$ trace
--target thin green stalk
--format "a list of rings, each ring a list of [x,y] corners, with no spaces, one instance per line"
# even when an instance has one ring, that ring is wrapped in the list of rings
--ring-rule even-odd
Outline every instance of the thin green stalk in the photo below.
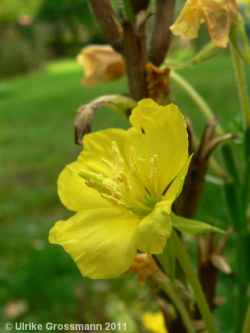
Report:
[[[167,277],[163,272],[160,272],[154,275],[154,282],[166,293],[171,300],[173,304],[176,308],[177,310],[180,314],[184,323],[188,333],[195,333],[195,331],[190,317],[184,305],[178,297],[175,292],[173,288],[170,284],[171,284],[170,280]]]
[[[249,333],[250,327],[250,304],[249,302],[248,308],[245,319],[243,325],[242,333]]]
[[[176,83],[182,87],[193,100],[198,106],[206,118],[206,119],[210,121],[211,120],[215,117],[212,111],[208,105],[200,95],[185,79],[175,72],[174,71],[170,71],[170,76]],[[225,133],[220,125],[217,125],[216,130],[216,134],[218,135],[222,135]]]
[[[175,247],[176,256],[192,288],[195,295],[198,306],[206,326],[208,333],[218,333],[215,325],[214,320],[203,292],[200,284],[198,278],[195,273],[193,267],[186,251],[180,239],[174,229],[172,233]]]
[[[241,215],[237,223],[238,229],[236,237],[236,247],[237,269],[237,290],[236,309],[235,332],[240,333],[242,328],[244,317],[246,312],[247,302],[247,279],[248,279],[246,271],[247,269],[246,265],[247,261],[246,244],[246,231],[245,206],[245,202],[247,199],[247,189],[249,180],[247,175],[243,186],[241,198],[242,202],[241,210]],[[238,53],[231,43],[231,53],[233,61],[235,72],[239,97],[242,110],[244,129],[247,132],[250,128],[250,105],[249,103],[247,87],[244,75],[244,70],[242,61]],[[246,160],[246,165],[248,162]],[[248,331],[250,327],[249,325]]]
[[[243,323],[247,309],[247,298],[248,300],[247,291],[248,284],[247,281],[248,277],[246,275],[246,269],[247,269],[246,265],[247,261],[246,256],[247,255],[246,250],[246,240],[244,231],[239,231],[236,235],[236,247],[237,269],[236,274],[237,280],[237,294],[235,308],[236,319],[235,320],[235,333],[240,333],[242,328]],[[250,325],[249,327],[248,329],[250,329]]]
[[[250,129],[250,108],[248,96],[247,87],[244,75],[244,70],[242,60],[241,60],[239,55],[235,49],[234,48],[232,44],[231,45],[231,52],[234,65],[236,78],[237,82],[238,92],[239,97],[243,113],[244,126],[245,130],[246,128]]]

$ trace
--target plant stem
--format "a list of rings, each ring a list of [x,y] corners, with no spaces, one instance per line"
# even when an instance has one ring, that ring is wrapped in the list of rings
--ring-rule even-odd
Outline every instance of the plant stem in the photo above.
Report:
[[[176,256],[192,288],[195,295],[198,306],[206,326],[208,333],[217,333],[217,331],[212,314],[211,313],[205,297],[198,279],[194,271],[193,267],[186,251],[180,239],[174,230],[172,230],[175,248]]]
[[[193,100],[198,106],[206,118],[209,121],[215,117],[212,111],[208,105],[200,95],[185,79],[175,72],[174,71],[170,71],[170,76],[176,83],[182,87]],[[216,130],[216,134],[218,135],[222,135],[225,133],[224,132],[220,125],[217,125]]]
[[[248,308],[246,315],[243,325],[242,333],[247,333],[249,332],[250,324],[250,302]]]
[[[244,128],[250,128],[250,107],[248,97],[247,87],[244,75],[244,71],[242,61],[239,56],[237,52],[234,48],[232,44],[231,45],[231,53],[234,65],[235,72],[238,90],[238,93],[243,113]]]
[[[173,304],[176,308],[177,310],[180,314],[188,332],[189,333],[195,333],[195,331],[190,317],[184,305],[178,297],[175,292],[172,286],[170,281],[164,273],[160,271],[160,272],[156,273],[153,278],[155,283],[166,293],[171,300]]]

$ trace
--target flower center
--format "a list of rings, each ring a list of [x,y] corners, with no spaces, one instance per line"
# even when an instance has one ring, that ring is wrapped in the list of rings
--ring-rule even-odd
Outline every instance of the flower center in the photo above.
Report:
[[[143,161],[147,161],[137,157],[135,149],[132,147],[130,148],[129,167],[125,162],[120,153],[117,143],[114,140],[111,144],[113,156],[114,156],[115,164],[101,157],[101,162],[107,166],[110,172],[110,177],[104,177],[101,173],[99,174],[89,171],[81,169],[78,173],[82,178],[86,180],[85,185],[98,191],[101,195],[101,197],[105,199],[115,206],[123,210],[127,210],[134,214],[141,216],[147,215],[152,211],[154,206],[160,199],[156,195],[152,196],[142,182],[132,182],[137,185],[131,185],[131,179],[136,176],[138,180],[141,171],[138,165],[138,160]],[[157,193],[157,183],[158,179],[157,174],[157,167],[158,157],[156,153],[150,160],[151,164],[151,167],[149,175],[149,179],[152,184],[154,189],[154,193]],[[133,186],[140,186],[145,193],[145,199],[143,203],[142,200],[138,200],[133,194]]]

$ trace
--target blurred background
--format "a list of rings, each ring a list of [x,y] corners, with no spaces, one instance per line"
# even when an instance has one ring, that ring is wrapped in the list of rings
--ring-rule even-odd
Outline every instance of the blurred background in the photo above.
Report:
[[[157,306],[149,294],[147,285],[140,287],[136,276],[127,273],[116,279],[95,281],[82,277],[77,267],[67,253],[60,246],[48,244],[48,234],[50,229],[58,219],[66,219],[73,214],[63,207],[57,195],[57,177],[65,165],[75,160],[82,148],[74,144],[74,120],[78,107],[101,95],[127,93],[126,78],[110,83],[88,89],[81,87],[82,70],[74,59],[84,45],[105,43],[85,0],[0,0],[0,182],[0,333],[7,332],[3,326],[7,322],[61,323],[84,323],[127,322],[127,332],[148,332],[141,322],[142,313],[149,310],[156,311]],[[204,96],[216,114],[221,115],[221,125],[229,132],[238,133],[240,126],[240,111],[230,53],[226,50],[216,58],[209,62],[179,72]],[[216,222],[218,226],[224,229],[228,226],[227,212],[223,209],[222,197],[219,185],[207,182],[203,201],[197,216],[208,222]],[[232,294],[233,278],[222,275],[218,293],[229,301],[216,311],[216,317],[222,332],[231,333],[233,296]],[[205,27],[200,30],[200,38],[190,42],[177,38],[173,38],[170,54],[172,58],[184,59],[193,55],[209,40]],[[181,111],[189,116],[193,122],[196,133],[200,136],[206,123],[203,117],[188,96],[173,84],[172,88]],[[118,115],[102,107],[94,122],[93,131],[111,127],[129,128],[129,124]],[[233,268],[235,264],[230,255],[233,250],[229,245],[225,256]],[[194,238],[188,237],[189,245],[195,261]],[[244,9],[245,20],[249,30],[249,13]],[[250,72],[247,68],[247,81],[250,82]],[[120,1],[114,1],[118,11]],[[184,4],[180,1],[177,10]]]

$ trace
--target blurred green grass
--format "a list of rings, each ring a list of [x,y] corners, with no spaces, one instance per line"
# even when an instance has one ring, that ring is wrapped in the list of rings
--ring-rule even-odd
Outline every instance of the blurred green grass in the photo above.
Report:
[[[65,60],[50,63],[44,72],[5,81],[0,83],[0,115],[1,123],[0,140],[1,144],[0,163],[0,179],[1,183],[0,202],[0,303],[6,305],[9,301],[26,300],[30,309],[17,320],[19,321],[42,323],[50,322],[57,323],[68,323],[75,322],[94,323],[110,321],[120,318],[115,309],[122,308],[122,312],[127,321],[132,317],[138,320],[140,311],[148,309],[150,299],[146,298],[137,305],[138,297],[146,294],[147,288],[139,289],[136,277],[130,274],[110,281],[92,281],[82,277],[74,263],[60,246],[52,245],[47,242],[49,230],[58,219],[67,219],[71,214],[61,204],[58,198],[56,182],[59,174],[65,165],[75,160],[82,148],[74,144],[74,132],[73,125],[76,112],[79,106],[101,95],[126,93],[126,79],[102,85],[86,90],[81,85],[82,72],[74,60]],[[204,97],[215,112],[221,116],[221,123],[227,131],[237,131],[240,110],[235,83],[233,69],[230,58],[226,54],[194,68],[179,72],[191,82]],[[220,226],[227,227],[227,217],[223,206],[219,186],[207,183],[202,204],[197,216],[212,221],[218,221]],[[196,132],[200,135],[205,125],[206,121],[192,101],[177,86],[173,85],[177,103],[181,110],[192,119]],[[128,128],[128,123],[117,114],[103,108],[95,119],[93,130],[113,127]],[[229,302],[216,312],[220,323],[227,318],[226,324],[221,324],[222,332],[231,332],[232,308]],[[223,282],[220,288],[220,293],[232,300],[232,281],[227,277],[222,277]],[[0,333],[2,324],[12,319],[3,311],[0,315]],[[228,249],[227,254],[230,262],[232,249]]]

